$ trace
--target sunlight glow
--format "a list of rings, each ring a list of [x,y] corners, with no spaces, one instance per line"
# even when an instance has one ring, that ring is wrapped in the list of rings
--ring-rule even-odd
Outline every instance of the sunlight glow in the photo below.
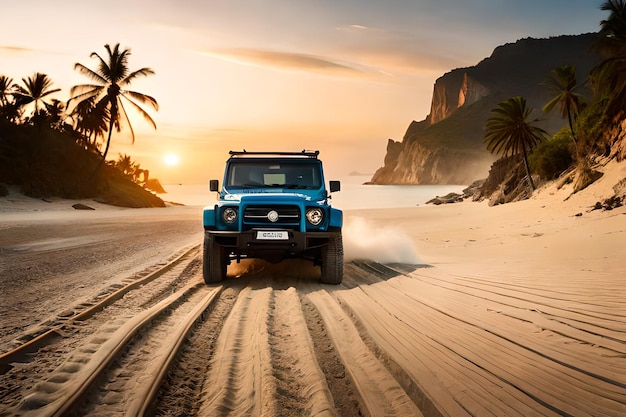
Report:
[[[168,154],[163,157],[163,159],[164,163],[169,166],[175,166],[179,164],[180,160],[179,156],[174,154]]]

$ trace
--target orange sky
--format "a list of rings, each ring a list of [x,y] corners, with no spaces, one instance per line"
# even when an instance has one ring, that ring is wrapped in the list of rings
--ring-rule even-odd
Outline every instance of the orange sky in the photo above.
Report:
[[[118,152],[127,153],[164,183],[205,183],[209,178],[220,177],[228,149],[269,150],[319,149],[329,175],[337,179],[355,170],[370,174],[382,164],[388,137],[400,141],[411,120],[423,120],[429,112],[433,83],[450,69],[474,65],[490,54],[496,46],[526,37],[540,37],[596,31],[606,13],[599,10],[600,1],[585,0],[515,1],[491,0],[422,1],[402,0],[381,1],[347,0],[336,2],[315,0],[223,1],[178,0],[132,1],[113,0],[105,4],[73,0],[58,2],[32,0],[3,4],[0,50],[0,73],[18,81],[37,72],[47,73],[61,92],[53,97],[66,101],[71,86],[91,82],[72,69],[76,61],[95,69],[97,62],[88,56],[93,51],[105,56],[104,44],[118,44],[133,51],[128,62],[131,70],[150,66],[157,74],[133,83],[134,90],[154,96],[160,104],[159,112],[151,112],[159,128],[155,132],[137,115],[129,112],[137,135],[134,146],[126,135],[114,134],[110,157],[116,159]],[[169,166],[162,160],[168,154],[179,155],[179,165]]]

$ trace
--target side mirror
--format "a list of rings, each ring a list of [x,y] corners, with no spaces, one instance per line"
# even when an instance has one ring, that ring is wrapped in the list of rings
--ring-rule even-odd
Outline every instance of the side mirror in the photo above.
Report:
[[[341,189],[340,181],[331,181],[333,180],[329,181],[329,188],[331,193],[334,192],[339,192]]]
[[[219,191],[219,180],[215,180],[215,179],[209,181],[209,189],[211,192],[215,192]]]

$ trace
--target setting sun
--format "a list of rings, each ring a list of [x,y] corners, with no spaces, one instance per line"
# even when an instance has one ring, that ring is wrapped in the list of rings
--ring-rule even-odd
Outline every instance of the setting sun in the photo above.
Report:
[[[169,166],[175,166],[179,164],[180,160],[179,156],[174,154],[168,154],[163,157],[163,159],[164,163]]]

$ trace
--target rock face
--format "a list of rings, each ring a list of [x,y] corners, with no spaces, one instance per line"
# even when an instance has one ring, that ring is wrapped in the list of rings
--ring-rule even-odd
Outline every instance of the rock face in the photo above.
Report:
[[[442,77],[435,83],[431,105],[431,109],[429,123],[434,124],[448,118],[458,109],[463,106],[467,106],[476,102],[489,94],[489,89],[478,81],[473,78],[465,71],[458,71],[456,72],[451,72],[445,79]]]
[[[619,161],[626,159],[626,119],[619,124],[610,131],[605,133],[605,140],[611,149],[610,157],[618,160]]]
[[[371,183],[380,184],[468,184],[487,175],[491,164],[498,158],[488,152],[483,142],[485,124],[492,110],[499,102],[517,95],[525,96],[529,106],[536,109],[534,115],[542,120],[540,126],[552,134],[567,123],[555,111],[551,114],[541,113],[541,109],[554,93],[541,84],[546,81],[552,69],[562,65],[576,65],[578,84],[582,86],[591,69],[600,62],[601,57],[589,52],[589,47],[598,38],[595,33],[573,36],[564,36],[547,39],[525,39],[496,48],[491,56],[475,66],[453,70],[436,80],[433,91],[430,114],[423,121],[410,123],[401,143],[389,138],[383,167],[379,168],[371,179]]]
[[[385,165],[374,173],[372,182],[376,184],[466,184],[467,178],[474,178],[486,169],[487,171],[494,159],[488,154],[481,155],[476,151],[434,146],[415,142],[408,146],[402,142],[396,142],[390,139],[387,146],[387,153],[385,157]]]

